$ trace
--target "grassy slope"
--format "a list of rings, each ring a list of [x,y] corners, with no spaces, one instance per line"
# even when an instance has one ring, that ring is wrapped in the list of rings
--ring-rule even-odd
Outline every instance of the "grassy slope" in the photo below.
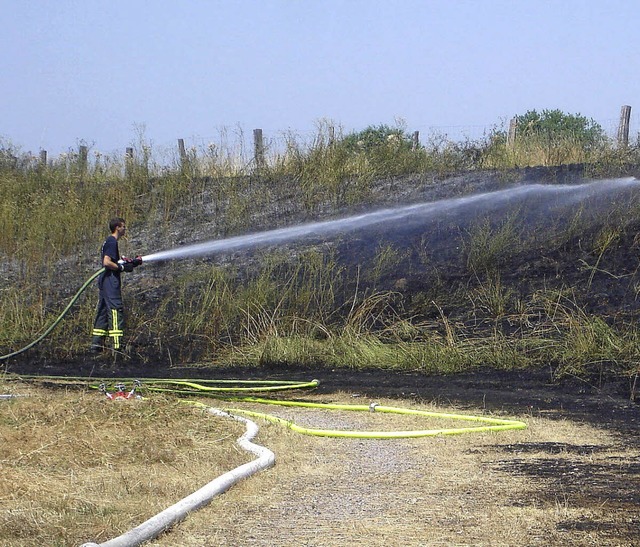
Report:
[[[489,202],[480,207],[458,209],[420,224],[370,230],[308,246],[289,244],[276,248],[146,266],[126,281],[130,364],[210,361],[218,363],[268,366],[293,364],[451,372],[486,366],[509,368],[554,363],[561,372],[588,374],[610,369],[623,374],[636,373],[637,264],[635,245],[637,202],[633,191],[603,201],[602,196],[570,206],[540,198],[503,206]],[[283,170],[248,176],[203,177],[181,171],[156,179],[141,175],[115,184],[109,173],[93,173],[90,181],[59,171],[31,172],[26,179],[3,174],[4,243],[1,353],[20,347],[53,320],[65,302],[95,269],[95,249],[104,236],[104,201],[113,204],[109,213],[127,216],[132,238],[123,244],[123,253],[143,254],[191,242],[351,214],[395,204],[437,200],[508,188],[525,183],[578,183],[583,176],[630,173],[630,168],[606,165],[596,174],[594,167],[570,167],[468,172],[457,175],[431,171],[416,175],[375,176],[376,172],[322,181],[302,169],[292,175]],[[45,344],[12,362],[84,362],[94,303],[93,293],[85,298]],[[22,199],[26,214],[18,215]]]

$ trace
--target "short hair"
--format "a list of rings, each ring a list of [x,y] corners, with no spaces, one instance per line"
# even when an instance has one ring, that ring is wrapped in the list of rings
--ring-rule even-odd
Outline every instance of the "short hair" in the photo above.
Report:
[[[116,229],[117,228],[123,224],[125,224],[125,220],[123,218],[119,217],[115,217],[110,220],[109,225],[110,233],[113,233]]]

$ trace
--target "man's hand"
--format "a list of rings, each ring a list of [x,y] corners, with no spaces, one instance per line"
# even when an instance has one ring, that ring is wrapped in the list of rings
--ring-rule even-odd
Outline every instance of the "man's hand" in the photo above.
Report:
[[[139,255],[133,258],[122,257],[121,271],[132,272],[134,268],[142,264],[142,259]]]

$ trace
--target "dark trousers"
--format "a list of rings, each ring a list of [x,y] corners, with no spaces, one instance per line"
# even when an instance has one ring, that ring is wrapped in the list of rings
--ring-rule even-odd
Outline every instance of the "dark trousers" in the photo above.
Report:
[[[96,315],[92,332],[92,346],[103,346],[104,338],[108,336],[112,343],[113,349],[120,349],[124,328],[124,315],[122,298],[121,293],[121,284],[119,276],[113,275],[100,277],[98,282],[99,292],[99,298],[96,311]]]

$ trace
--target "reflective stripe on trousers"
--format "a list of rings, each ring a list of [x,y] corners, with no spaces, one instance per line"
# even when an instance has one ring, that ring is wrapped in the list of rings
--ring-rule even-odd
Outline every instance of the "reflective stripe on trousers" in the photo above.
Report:
[[[120,329],[119,312],[115,309],[111,309],[111,324],[112,328],[109,330],[108,334],[112,341],[114,350],[120,348],[120,340],[123,335],[123,331]]]

